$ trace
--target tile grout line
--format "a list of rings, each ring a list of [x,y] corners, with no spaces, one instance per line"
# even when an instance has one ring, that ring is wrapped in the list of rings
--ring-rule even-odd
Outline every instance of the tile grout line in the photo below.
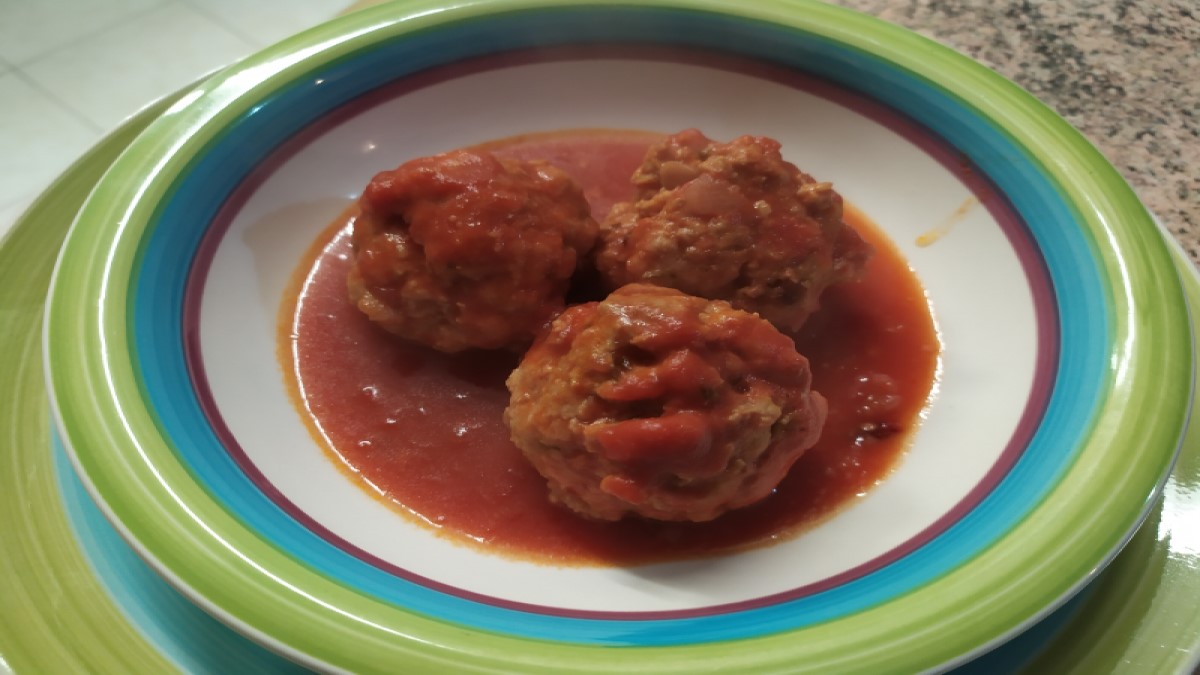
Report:
[[[91,120],[86,114],[76,108],[72,104],[44,86],[39,80],[31,75],[26,69],[44,59],[49,58],[67,48],[71,48],[94,41],[129,22],[149,15],[154,12],[162,10],[178,0],[163,0],[157,4],[125,16],[121,20],[106,24],[99,28],[80,37],[69,44],[12,65],[11,73],[17,76],[89,129],[102,134],[108,133],[111,129],[105,128]]]
[[[59,107],[69,113],[71,117],[80,121],[89,129],[105,134],[109,132],[127,118],[162,95],[166,95],[171,92],[162,92],[131,110],[122,120],[107,128],[95,122],[84,112],[75,107],[69,100],[65,100],[43,85],[38,79],[25,70],[44,59],[51,57],[68,46],[64,46],[13,67],[11,73],[15,74]],[[241,34],[231,30],[222,22],[214,20],[208,13],[199,11],[190,3],[183,0],[168,0],[129,15],[122,21],[111,24],[72,43],[70,47],[97,41],[109,33],[119,29],[128,23],[174,7],[195,11],[201,16],[214,22],[217,28],[226,32],[239,41],[245,43],[250,52],[258,48],[252,43],[247,41]],[[210,74],[213,70],[205,70],[204,76]]]
[[[109,131],[92,121],[74,107],[46,88],[35,78],[31,76],[22,67],[17,67],[5,74],[12,75],[23,81],[44,96],[52,103],[91,130],[103,134]]]
[[[180,3],[207,18],[221,28],[248,44],[251,49],[251,54],[263,48],[258,41],[249,34],[245,33],[236,26],[229,24],[220,16],[214,13],[202,3],[198,3],[193,0],[179,0]]]
[[[95,29],[80,36],[67,44],[59,46],[52,50],[26,59],[10,62],[9,64],[13,70],[20,70],[54,54],[66,48],[73,47],[93,40],[100,36],[113,30],[130,21],[147,15],[151,13],[162,9],[180,0],[159,0],[158,4],[133,12],[109,23],[100,23]]]

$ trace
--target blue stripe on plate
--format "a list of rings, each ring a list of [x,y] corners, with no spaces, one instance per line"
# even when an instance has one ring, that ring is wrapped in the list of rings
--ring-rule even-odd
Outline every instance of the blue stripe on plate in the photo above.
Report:
[[[96,506],[73,470],[56,433],[51,433],[53,462],[61,498],[77,540],[97,576],[131,623],[139,628],[151,643],[185,672],[198,674],[249,673],[305,673],[306,669],[273,654],[231,630],[201,610],[169,585],[128,546]],[[1090,587],[1049,617],[1015,639],[953,671],[953,675],[998,675],[1002,673],[1016,673],[1053,639],[1089,595]]]
[[[161,426],[200,481],[233,512],[265,538],[343,584],[420,613],[506,634],[587,643],[649,645],[682,644],[747,637],[794,629],[857,612],[931,582],[976,555],[1016,523],[1057,483],[1088,433],[1105,379],[1110,328],[1103,271],[1097,267],[1091,240],[1077,227],[1073,210],[1032,157],[995,126],[940,89],[869,54],[852,51],[823,38],[757,22],[689,11],[595,7],[579,10],[530,12],[456,23],[405,37],[299,78],[235,124],[200,155],[152,224],[134,283],[134,348],[148,400],[159,415]],[[925,125],[966,154],[1012,202],[1029,227],[1048,264],[1059,307],[1063,350],[1056,381],[1071,383],[1069,396],[1055,390],[1040,428],[1010,475],[973,511],[926,546],[883,569],[829,591],[777,605],[731,614],[674,620],[618,621],[553,617],[487,605],[440,593],[392,576],[336,548],[290,518],[250,482],[216,440],[192,390],[185,362],[180,324],[187,273],[196,250],[218,207],[259,160],[293,134],[335,107],[388,82],[430,67],[504,49],[583,42],[630,42],[694,46],[735,53],[801,69],[865,93]],[[314,78],[324,80],[315,97]]]
[[[97,507],[74,471],[57,434],[51,430],[54,467],[60,494],[72,529],[83,553],[90,563],[97,577],[133,626],[137,627],[150,643],[184,672],[195,674],[305,673],[310,672],[266,650],[217,621],[178,592],[149,567],[121,537]]]

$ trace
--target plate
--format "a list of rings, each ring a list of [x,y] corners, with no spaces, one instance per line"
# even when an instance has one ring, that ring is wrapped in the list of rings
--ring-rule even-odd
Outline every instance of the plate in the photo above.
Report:
[[[97,180],[135,135],[168,106],[170,100],[149,107],[83,157],[37,200],[0,245],[0,312],[7,318],[0,330],[0,378],[15,385],[4,392],[0,412],[8,470],[0,474],[1,526],[8,534],[0,544],[0,659],[16,674],[89,670],[97,673],[164,672],[173,664],[187,673],[288,672],[296,667],[234,633],[173,590],[128,547],[93,504],[61,451],[53,451],[39,357],[43,300],[55,255],[75,212]],[[961,668],[961,673],[1189,673],[1200,658],[1200,611],[1192,600],[1200,591],[1200,545],[1194,534],[1200,474],[1200,427],[1192,425],[1163,497],[1138,533],[1110,566],[1077,598],[1015,640]],[[1179,249],[1174,257],[1191,306],[1200,306],[1200,278]]]
[[[0,528],[5,532],[0,547],[0,672],[31,673],[71,672],[124,673],[206,672],[277,673],[302,669],[262,649],[203,612],[156,575],[117,534],[87,495],[61,450],[55,450],[41,359],[41,328],[45,296],[57,252],[77,209],[112,162],[140,131],[168,106],[168,100],[147,107],[78,160],[29,207],[0,243],[0,378],[9,385],[0,390],[0,442],[6,471],[0,472]]]
[[[445,9],[411,4],[364,13],[292,39],[202,84],[147,129],[102,179],[67,238],[47,313],[48,368],[59,426],[87,487],[137,550],[194,600],[237,629],[306,664],[355,670],[454,663],[457,669],[608,670],[632,667],[685,671],[715,664],[724,669],[916,669],[945,666],[1000,642],[1065,599],[1113,555],[1147,511],[1181,438],[1192,376],[1190,336],[1181,291],[1153,222],[1114,171],[1067,125],[988,70],[902,31],[832,7],[762,3],[726,13],[702,3],[586,6],[487,1]],[[747,123],[806,152],[805,169],[830,178],[867,213],[881,213],[929,291],[946,344],[939,394],[904,465],[859,505],[793,542],[708,565],[630,571],[546,569],[474,554],[402,523],[340,479],[294,417],[273,365],[273,298],[323,217],[296,195],[347,199],[373,171],[403,155],[556,125],[664,128],[682,111],[715,136]],[[972,196],[984,203],[935,246],[913,249],[933,214],[949,212]],[[259,225],[292,208],[294,228],[258,247]],[[498,92],[485,109],[470,105],[477,92]]]

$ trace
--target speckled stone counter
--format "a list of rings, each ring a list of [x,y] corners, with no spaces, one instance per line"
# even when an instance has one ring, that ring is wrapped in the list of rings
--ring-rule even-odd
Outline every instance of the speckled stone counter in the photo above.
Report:
[[[1195,0],[834,0],[835,4],[853,8],[906,27],[967,54],[1024,87],[1078,128],[1120,171],[1188,253],[1194,263],[1200,264],[1200,3]]]

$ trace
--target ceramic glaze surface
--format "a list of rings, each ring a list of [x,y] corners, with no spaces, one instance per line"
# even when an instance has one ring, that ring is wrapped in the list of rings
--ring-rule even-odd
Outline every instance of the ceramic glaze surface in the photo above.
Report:
[[[415,3],[365,12],[291,39],[204,83],[141,134],[99,183],[66,242],[46,314],[48,370],[59,428],[88,489],[143,555],[184,592],[232,626],[311,666],[353,669],[396,667],[539,672],[602,672],[637,667],[691,673],[701,664],[736,673],[796,667],[870,672],[884,666],[912,670],[950,665],[1013,634],[1058,605],[1108,561],[1149,510],[1178,448],[1188,413],[1192,342],[1182,291],[1159,233],[1128,187],[1068,125],[989,70],[892,26],[822,5],[763,2],[722,10],[701,1],[588,6],[500,0],[445,8]],[[644,570],[545,570],[451,547],[397,520],[330,468],[287,403],[271,351],[281,284],[312,237],[375,171],[411,156],[517,133],[570,126],[668,129],[697,125],[716,138],[753,130],[780,138],[804,169],[832,180],[898,243],[926,287],[946,345],[940,389],[909,455],[894,476],[866,499],[803,538],[710,565]],[[486,115],[468,104],[473,94],[517,90],[522,96],[490,97]],[[929,234],[960,210],[965,215],[931,243]],[[394,541],[369,536],[379,527],[396,527]],[[381,123],[395,118],[431,120],[423,126]]]

